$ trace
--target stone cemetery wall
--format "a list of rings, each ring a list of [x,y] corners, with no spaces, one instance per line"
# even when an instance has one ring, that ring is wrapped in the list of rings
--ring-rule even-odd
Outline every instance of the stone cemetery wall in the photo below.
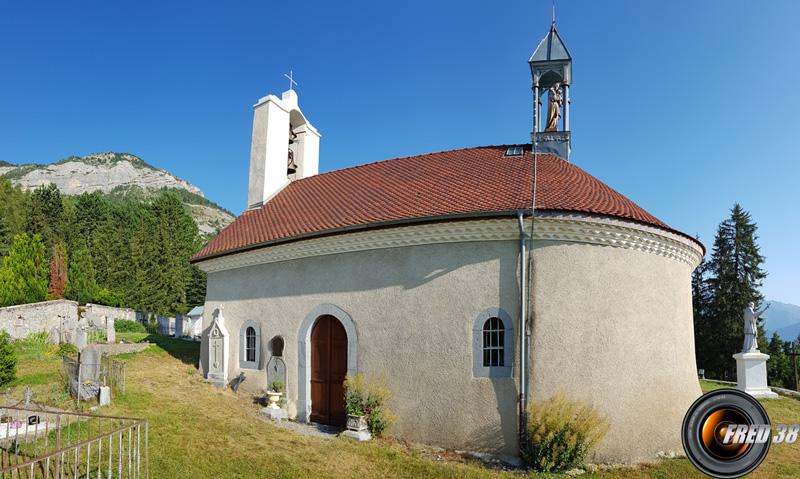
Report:
[[[87,304],[85,307],[85,312],[83,316],[89,318],[101,318],[105,317],[112,320],[121,319],[136,321],[137,317],[136,311],[126,308],[119,308],[94,304]]]
[[[72,333],[78,325],[78,303],[67,300],[55,300],[51,301],[0,308],[0,328],[6,331],[15,339],[22,339],[33,333],[44,331],[48,333],[51,341],[55,343],[61,341],[70,342]]]

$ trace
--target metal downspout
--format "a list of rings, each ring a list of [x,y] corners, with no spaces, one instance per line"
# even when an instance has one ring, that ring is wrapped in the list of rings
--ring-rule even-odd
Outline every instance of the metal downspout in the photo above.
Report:
[[[527,360],[526,342],[527,297],[526,293],[527,287],[527,268],[526,239],[524,223],[524,213],[520,210],[517,214],[520,236],[520,297],[519,302],[520,306],[519,315],[519,400],[519,446],[521,452],[527,444],[527,368],[526,364]]]

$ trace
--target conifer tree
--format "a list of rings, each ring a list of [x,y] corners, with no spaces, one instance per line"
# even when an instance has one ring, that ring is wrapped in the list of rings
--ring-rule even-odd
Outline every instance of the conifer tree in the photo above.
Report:
[[[11,246],[11,234],[10,230],[7,225],[4,217],[0,214],[0,258],[6,255]]]
[[[62,238],[63,228],[63,220],[64,206],[60,192],[56,186],[57,185],[51,184],[37,188],[31,195],[25,230],[30,234],[39,234],[49,252],[57,240]]]
[[[700,292],[692,291],[701,296],[697,302],[707,308],[700,316],[702,320],[698,324],[696,340],[698,355],[698,367],[705,369],[708,377],[723,379],[735,378],[735,363],[731,355],[741,350],[743,341],[743,311],[751,300],[760,308],[764,297],[759,291],[766,273],[761,267],[764,261],[757,244],[757,227],[751,216],[739,204],[735,204],[729,217],[719,225],[710,258],[705,272],[708,276],[705,285],[708,295],[706,303]],[[758,341],[761,348],[766,347],[763,326],[760,321]]]
[[[69,268],[69,279],[65,294],[67,298],[78,302],[82,304],[93,301],[99,289],[96,281],[94,268],[91,255],[85,245],[81,245],[72,255]]]
[[[760,347],[761,350],[770,356],[767,366],[768,383],[770,386],[783,387],[791,389],[795,389],[793,371],[791,363],[791,356],[789,355],[791,344],[787,342],[782,341],[777,333],[773,333],[773,335],[765,347]]]
[[[8,179],[0,177],[0,217],[8,230],[8,248],[13,241],[14,236],[22,232],[26,222],[26,214],[29,195],[18,186],[13,186]]]
[[[16,236],[7,256],[3,257],[3,263],[0,269],[0,306],[4,306],[44,301],[47,295],[48,285],[48,276],[44,245],[39,235],[29,236],[26,232]]]

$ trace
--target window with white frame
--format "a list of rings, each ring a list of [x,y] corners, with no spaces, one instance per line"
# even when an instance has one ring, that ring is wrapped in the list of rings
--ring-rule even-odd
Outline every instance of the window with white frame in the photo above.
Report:
[[[260,336],[261,338],[260,325],[254,321],[248,320],[242,326],[240,332],[239,362],[240,368],[254,369],[258,369],[259,365],[261,345]]]
[[[503,378],[511,377],[512,373],[514,340],[513,332],[514,328],[510,315],[500,308],[488,308],[480,313],[475,319],[473,325],[473,377]]]

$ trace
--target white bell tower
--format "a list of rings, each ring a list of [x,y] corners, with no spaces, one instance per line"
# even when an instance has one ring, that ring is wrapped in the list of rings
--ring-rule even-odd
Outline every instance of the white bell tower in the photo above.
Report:
[[[290,76],[286,76],[290,79],[290,89],[283,93],[280,99],[273,95],[269,95],[260,99],[254,106],[248,194],[248,208],[258,208],[271,198],[291,181],[318,174],[320,133],[309,122],[299,108],[297,92],[292,88],[295,83]]]

